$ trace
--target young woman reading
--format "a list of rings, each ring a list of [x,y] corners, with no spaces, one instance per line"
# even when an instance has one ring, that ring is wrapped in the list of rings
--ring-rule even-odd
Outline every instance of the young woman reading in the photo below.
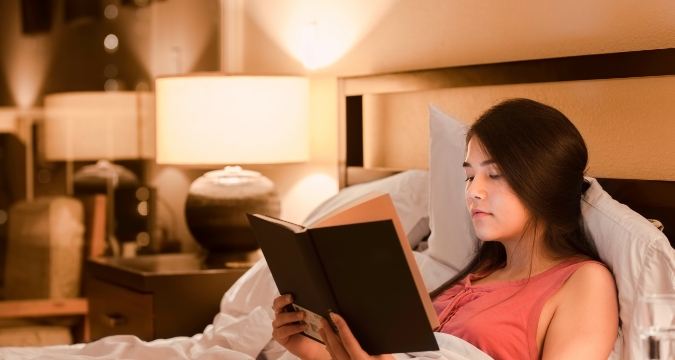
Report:
[[[611,352],[618,330],[618,307],[615,283],[611,273],[602,263],[593,242],[584,233],[580,203],[588,154],[583,138],[571,122],[558,110],[531,100],[512,99],[495,106],[483,114],[468,131],[466,160],[463,165],[467,179],[465,200],[479,241],[473,258],[462,271],[430,294],[441,325],[435,330],[462,338],[495,359],[589,359],[606,360]],[[292,302],[291,295],[281,295],[273,301],[276,317],[273,323],[273,338],[301,359],[361,359],[372,358],[391,359],[391,355],[370,356],[362,350],[342,317],[333,316],[341,336],[337,337],[325,320],[321,332],[325,346],[298,334],[307,325],[291,323],[302,319],[302,313],[284,312],[284,306]]]

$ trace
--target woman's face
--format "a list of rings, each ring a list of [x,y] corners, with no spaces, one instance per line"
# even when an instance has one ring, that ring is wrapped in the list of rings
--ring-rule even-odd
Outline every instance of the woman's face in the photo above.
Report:
[[[505,180],[501,176],[500,170],[497,166],[483,151],[477,138],[473,137],[469,142],[464,168],[467,176],[465,197],[467,206],[470,213],[477,237],[483,241],[499,241],[520,240],[528,217],[526,209]]]

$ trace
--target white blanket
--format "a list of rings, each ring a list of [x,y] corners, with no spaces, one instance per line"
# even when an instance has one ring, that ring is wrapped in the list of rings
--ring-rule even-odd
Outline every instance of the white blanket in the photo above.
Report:
[[[190,337],[181,337],[144,342],[133,336],[112,336],[88,344],[35,348],[0,348],[0,359],[65,359],[80,360],[103,359],[134,359],[143,360],[154,359],[207,360],[214,359],[243,360],[265,359],[270,360],[284,360],[296,358],[271,339],[272,328],[271,324],[273,313],[270,307],[272,299],[279,294],[267,265],[263,258],[230,288],[221,301],[221,312],[216,316],[212,325],[207,326],[203,333]],[[490,358],[472,345],[458,338],[445,334],[435,333],[441,351],[410,354],[396,354],[397,359],[423,359],[452,360],[475,359],[481,360]],[[430,267],[425,254],[415,253],[426,283],[438,276],[448,276],[444,269]]]
[[[144,360],[155,359],[208,360],[212,359],[251,360],[256,358],[267,344],[271,335],[271,322],[267,312],[261,308],[257,308],[248,315],[240,318],[221,313],[216,316],[213,324],[208,326],[203,333],[190,337],[180,337],[144,342],[133,336],[126,335],[112,336],[87,344],[79,344],[71,346],[64,346],[33,348],[8,348],[0,349],[0,359],[71,359],[75,360],[96,359],[133,359]]]
[[[140,341],[137,337],[124,335],[108,337],[92,343],[69,346],[44,347],[40,348],[8,348],[0,349],[0,359],[55,359],[78,360],[107,359],[134,359],[141,360],[156,359],[179,360],[213,360],[217,359],[238,360],[251,360],[262,358],[270,360],[287,360],[296,358],[275,342],[271,340],[271,321],[266,310],[259,307],[246,316],[239,319],[223,313],[217,315],[213,325],[209,325],[203,333],[190,338],[184,337],[146,342]],[[467,360],[469,359],[486,360],[492,359],[464,340],[445,334],[435,333],[441,351],[410,354],[396,354],[397,359]]]

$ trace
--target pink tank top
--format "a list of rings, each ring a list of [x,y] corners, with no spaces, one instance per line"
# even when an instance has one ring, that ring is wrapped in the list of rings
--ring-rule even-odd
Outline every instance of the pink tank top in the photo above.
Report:
[[[529,279],[472,285],[471,282],[485,277],[490,274],[471,274],[454,286],[448,289],[434,300],[433,304],[441,324],[435,331],[451,334],[463,339],[497,360],[508,359],[531,359],[535,360],[539,358],[536,337],[539,318],[544,305],[550,296],[554,294],[571,274],[582,265],[594,261],[585,261],[577,259],[570,259]]]

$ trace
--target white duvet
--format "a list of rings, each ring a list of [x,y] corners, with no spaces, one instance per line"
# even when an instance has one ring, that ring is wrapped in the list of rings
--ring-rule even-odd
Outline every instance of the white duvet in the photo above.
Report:
[[[221,359],[242,360],[264,359],[271,360],[297,359],[271,338],[272,329],[271,324],[273,314],[270,308],[272,300],[278,293],[265,261],[261,260],[241,278],[224,296],[221,303],[221,311],[214,319],[213,324],[207,326],[203,333],[190,337],[181,337],[144,342],[133,336],[111,336],[92,343],[63,346],[32,348],[0,348],[0,359],[127,359],[148,360],[152,359],[199,360]],[[421,359],[454,360],[475,359],[482,360],[491,358],[464,340],[445,334],[435,333],[441,351],[407,354],[396,354],[397,359]],[[426,255],[415,253],[423,275],[434,275],[439,269],[427,267]]]

